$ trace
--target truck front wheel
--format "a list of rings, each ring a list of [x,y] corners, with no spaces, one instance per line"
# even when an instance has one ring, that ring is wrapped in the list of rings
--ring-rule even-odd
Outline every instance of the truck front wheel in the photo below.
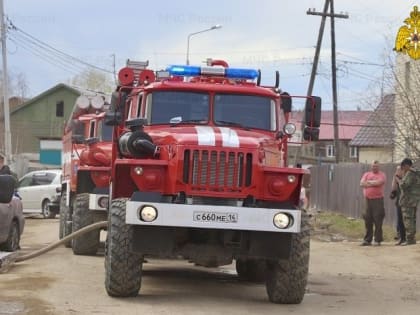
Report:
[[[71,230],[69,228],[67,223],[70,219],[70,207],[66,205],[66,198],[67,200],[66,194],[62,194],[60,202],[59,219],[59,238],[61,239],[71,234]],[[71,241],[69,241],[65,243],[65,247],[71,247]]]
[[[277,261],[267,261],[266,282],[266,288],[268,295],[270,301],[274,303],[289,304],[299,304],[303,299],[306,288],[308,273],[310,245],[310,228],[308,216],[302,210],[301,225],[301,232],[292,235],[292,239],[290,257],[287,259],[281,259]]]
[[[132,226],[125,224],[125,218],[127,198],[113,199],[109,210],[107,236],[105,251],[105,272],[106,274],[105,285],[108,295],[116,297],[128,297],[137,296],[141,286],[142,268],[143,256],[139,254],[130,251],[130,246],[132,242]]]
[[[73,232],[75,232],[86,226],[90,225],[94,223],[94,217],[93,212],[89,211],[89,193],[84,193],[76,195],[73,206],[74,211],[73,216]],[[91,231],[73,239],[72,247],[73,249],[73,253],[77,255],[95,255],[98,250],[100,242],[100,231],[98,228],[97,230]]]

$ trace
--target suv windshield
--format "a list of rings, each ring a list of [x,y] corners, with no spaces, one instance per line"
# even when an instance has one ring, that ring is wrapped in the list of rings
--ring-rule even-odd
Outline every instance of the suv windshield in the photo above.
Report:
[[[272,131],[276,129],[275,102],[270,98],[261,96],[232,94],[216,94],[214,102],[214,120],[216,125],[223,126],[240,126],[246,128],[254,128],[268,130]]]
[[[209,109],[209,95],[206,93],[171,91],[157,91],[148,95],[148,120],[152,124],[183,123],[181,122],[205,123],[208,121]]]

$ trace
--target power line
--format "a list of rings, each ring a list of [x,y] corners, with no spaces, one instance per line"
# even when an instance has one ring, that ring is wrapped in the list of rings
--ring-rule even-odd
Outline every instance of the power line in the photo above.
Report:
[[[67,63],[68,62],[72,61],[97,70],[106,73],[113,74],[113,71],[108,70],[94,65],[84,61],[78,58],[64,52],[42,41],[14,25],[11,20],[8,19],[9,26],[8,29],[13,32],[18,33],[24,36],[33,43],[44,49],[48,51],[52,54],[55,53],[55,55],[59,56],[64,59],[68,59]]]
[[[337,59],[338,62],[341,62],[345,64],[349,64],[362,65],[368,65],[373,66],[384,67],[385,65],[386,64],[381,64],[369,62],[353,61],[345,60],[341,59]]]
[[[45,54],[45,52],[35,47],[34,47],[18,38],[14,36],[11,35],[7,38],[11,41],[17,46],[27,51],[40,58],[46,62],[54,66],[58,67],[67,72],[74,74],[79,74],[81,70],[81,69],[71,64],[65,62],[59,59],[58,59],[52,55]]]

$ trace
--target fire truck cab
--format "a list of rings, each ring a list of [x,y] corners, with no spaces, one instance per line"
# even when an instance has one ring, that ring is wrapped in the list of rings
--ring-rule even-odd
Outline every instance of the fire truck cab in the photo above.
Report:
[[[208,60],[207,66],[172,65],[162,72],[155,73],[147,68],[147,63],[130,63],[119,72],[120,85],[114,93],[110,109],[106,115],[107,124],[114,126],[110,202],[105,262],[106,276],[105,286],[109,295],[121,297],[138,295],[141,283],[143,257],[182,257],[198,265],[215,267],[235,262],[239,278],[257,281],[265,280],[269,300],[275,303],[300,303],[303,298],[307,280],[309,257],[309,226],[307,214],[299,208],[299,197],[304,169],[288,167],[287,146],[297,126],[288,122],[293,98],[279,89],[278,74],[274,87],[261,86],[261,73],[253,69],[230,68],[224,60]],[[308,140],[316,140],[319,130],[321,102],[318,97],[306,97],[304,138]]]
[[[112,128],[104,124],[105,110],[108,105],[104,104],[104,99],[101,95],[90,97],[83,95],[77,99],[72,115],[65,127],[63,138],[63,161],[62,192],[60,208],[60,222],[59,237],[62,238],[90,224],[107,219],[108,201],[112,147]],[[74,239],[66,245],[72,248],[74,253],[80,255],[93,255],[97,252],[100,242],[100,230],[95,230]]]

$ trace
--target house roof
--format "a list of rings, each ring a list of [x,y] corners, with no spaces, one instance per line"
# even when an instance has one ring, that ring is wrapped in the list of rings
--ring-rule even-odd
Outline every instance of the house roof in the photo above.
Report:
[[[360,130],[367,120],[372,111],[366,111],[358,110],[356,111],[338,111],[339,137],[340,140],[349,140],[353,139],[358,132]],[[319,140],[330,140],[334,139],[334,126],[333,111],[322,111],[321,116],[321,122]],[[301,111],[299,112],[293,112],[290,120],[297,125],[298,131],[301,124],[303,112]]]
[[[60,83],[51,88],[32,98],[20,105],[15,107],[11,112],[11,114],[16,112],[26,107],[52,93],[62,88],[67,89],[77,95],[81,95],[81,92],[77,89],[69,86],[69,85],[62,83]]]
[[[364,126],[363,126],[350,143],[350,145],[362,147],[365,146],[375,147],[392,146],[395,121],[393,120],[394,114],[395,94],[390,94],[385,96],[384,96],[381,102],[377,107],[374,112],[372,112]]]
[[[71,86],[63,83],[60,83],[32,98],[28,100],[22,104],[15,107],[11,112],[12,113],[13,113],[41,99],[50,94],[51,94],[60,89],[66,89],[72,92],[77,96],[82,95],[91,96],[95,96],[99,94],[104,96],[106,101],[110,103],[110,95],[105,93],[99,92],[94,91],[75,86]]]

